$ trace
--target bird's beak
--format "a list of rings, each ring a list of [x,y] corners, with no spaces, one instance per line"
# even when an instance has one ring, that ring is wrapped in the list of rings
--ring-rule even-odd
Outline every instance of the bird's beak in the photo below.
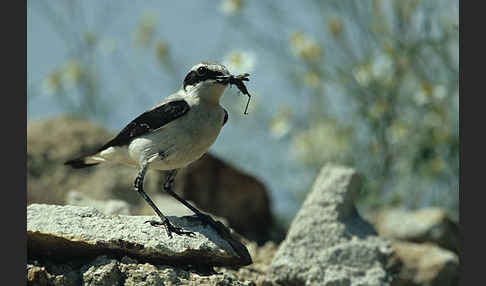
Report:
[[[239,86],[237,85],[242,84],[243,81],[249,81],[248,76],[250,75],[247,73],[236,76],[232,75],[231,74],[226,76],[220,76],[216,77],[216,79],[219,83],[226,84],[233,84]]]

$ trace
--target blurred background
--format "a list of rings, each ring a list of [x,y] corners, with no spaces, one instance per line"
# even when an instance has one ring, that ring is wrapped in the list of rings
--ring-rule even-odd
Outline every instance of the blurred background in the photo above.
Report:
[[[27,118],[31,121],[61,114],[73,114],[97,123],[116,133],[136,116],[182,86],[182,81],[189,68],[203,60],[224,63],[232,73],[251,73],[247,87],[252,96],[248,115],[242,114],[247,100],[235,87],[226,90],[221,103],[229,111],[229,121],[210,150],[214,154],[263,182],[268,189],[274,214],[282,225],[287,227],[310,189],[320,167],[326,163],[344,164],[356,168],[365,179],[357,206],[363,211],[388,206],[415,209],[438,205],[458,220],[459,146],[459,13],[458,0],[365,1],[261,1],[237,0],[199,1],[27,1]]]

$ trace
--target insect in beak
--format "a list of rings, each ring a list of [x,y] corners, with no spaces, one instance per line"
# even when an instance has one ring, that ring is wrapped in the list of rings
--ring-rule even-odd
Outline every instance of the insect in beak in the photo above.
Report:
[[[244,94],[248,95],[248,99],[244,113],[246,115],[248,114],[247,111],[251,97],[246,87],[243,82],[244,81],[249,81],[249,75],[250,74],[246,73],[241,75],[235,76],[231,75],[229,76],[222,76],[217,78],[217,82],[225,84],[236,85],[239,90]]]

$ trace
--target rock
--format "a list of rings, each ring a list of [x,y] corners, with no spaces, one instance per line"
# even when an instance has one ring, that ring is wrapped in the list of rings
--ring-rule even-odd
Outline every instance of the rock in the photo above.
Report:
[[[459,261],[457,255],[449,250],[443,249],[432,244],[428,243],[419,244],[415,243],[403,242],[395,241],[392,245],[398,258],[403,264],[402,269],[397,279],[395,279],[392,285],[395,286],[416,285],[431,286],[441,286],[458,285],[458,279]]]
[[[68,262],[54,262],[43,257],[41,261],[28,259],[28,269],[33,277],[31,268],[42,270],[40,277],[45,276],[45,284],[39,284],[37,279],[28,285],[156,285],[233,285],[259,286],[268,285],[263,278],[278,247],[271,241],[262,246],[258,246],[255,242],[248,242],[245,244],[254,260],[253,264],[236,269],[224,267],[215,267],[217,274],[209,275],[198,272],[183,265],[174,266],[149,263],[125,256],[116,258],[102,255],[90,260],[73,258]]]
[[[214,267],[217,273],[209,276],[187,268],[183,265],[175,266],[145,263],[129,257],[115,258],[102,255],[90,261],[75,259],[67,264],[45,260],[41,262],[28,260],[28,266],[42,269],[42,275],[48,277],[45,285],[165,285],[201,285],[262,286],[267,285],[264,276],[277,249],[276,243],[268,242],[260,247],[254,242],[248,242],[246,246],[254,259],[256,263],[236,269],[223,267]],[[61,281],[64,283],[52,284],[56,281]],[[41,285],[33,283],[28,285]]]
[[[67,160],[97,149],[114,135],[104,129],[86,120],[65,116],[29,122],[27,128],[27,203],[66,204],[68,192],[75,191],[95,200],[121,200],[130,204],[135,215],[140,210],[146,210],[146,202],[132,189],[137,172],[136,168],[119,164],[104,163],[103,167],[99,166],[81,169],[72,169],[62,164]],[[199,160],[179,171],[175,185],[175,191],[185,199],[192,201],[200,209],[228,220],[231,227],[246,237],[261,243],[273,238],[272,234],[274,223],[270,208],[270,201],[265,186],[255,178],[240,171],[211,154],[207,154]],[[150,197],[163,194],[161,190],[165,177],[162,172],[149,170],[144,180],[144,189]],[[164,205],[158,206],[164,213]]]
[[[116,286],[121,285],[122,275],[118,267],[118,263],[115,259],[108,260],[105,255],[98,258],[88,266],[84,266],[81,270],[83,281],[83,285],[104,286]]]
[[[271,264],[267,282],[280,285],[390,285],[392,274],[388,273],[392,252],[389,242],[381,238],[377,237],[373,227],[361,218],[353,204],[354,198],[360,188],[360,177],[353,169],[335,166],[324,166],[317,178],[312,189],[292,223],[286,238],[280,246]]]
[[[56,120],[40,120],[29,122],[27,129],[27,199],[28,203],[41,202],[46,202],[59,204],[64,202],[64,196],[68,189],[76,186],[83,182],[86,176],[91,170],[88,169],[77,176],[71,178],[72,171],[62,166],[62,162],[74,153],[81,153],[90,151],[89,146],[100,144],[109,137],[104,130],[85,121],[78,120],[68,117],[63,117],[62,119]],[[61,186],[56,189],[52,186]],[[63,144],[68,141],[70,144]],[[62,142],[58,139],[63,138]]]
[[[192,285],[196,286],[201,285],[205,285],[252,286],[256,286],[255,282],[243,279],[238,277],[226,269],[222,268],[221,273],[210,276],[190,270],[186,270],[181,267],[177,267],[165,265],[156,265],[148,263],[142,263],[134,259],[125,256],[120,259],[107,257],[106,255],[96,257],[93,261],[78,263],[75,271],[69,272],[77,274],[73,276],[63,272],[58,275],[51,274],[57,268],[69,268],[69,266],[62,264],[54,264],[50,261],[43,261],[47,266],[36,266],[46,278],[46,284],[38,284],[39,279],[32,283],[28,282],[28,285],[122,285],[129,286]],[[57,284],[53,277],[62,278],[65,284]]]
[[[95,208],[104,214],[109,215],[131,215],[131,208],[128,203],[121,200],[108,200],[104,201],[100,200],[94,200],[83,194],[75,191],[72,191],[67,194],[66,198],[66,202],[68,205],[79,206],[90,206]]]
[[[401,240],[420,243],[425,242],[429,242],[434,243],[442,247],[458,253],[458,239],[459,233],[457,224],[451,220],[445,211],[439,208],[430,207],[415,211],[409,211],[398,209],[387,209],[381,210],[376,214],[372,220],[380,236],[386,237],[392,239]]]
[[[156,266],[147,263],[145,264],[139,264],[133,267],[124,267],[127,278],[124,285],[129,286],[136,286],[165,285],[164,280],[168,280],[167,282],[172,282],[172,285],[177,285],[181,281],[173,275],[174,271],[168,271],[165,273],[166,277],[163,277],[159,272]]]
[[[91,207],[64,206],[32,204],[27,207],[27,227],[28,249],[29,256],[37,256],[60,260],[95,257],[102,254],[117,256],[130,256],[146,262],[172,264],[186,264],[206,266],[238,266],[251,264],[251,258],[246,248],[230,234],[222,233],[220,229],[215,230],[209,225],[204,226],[200,221],[192,217],[169,217],[172,223],[188,231],[194,232],[194,236],[181,236],[174,234],[171,240],[163,227],[156,227],[144,222],[148,220],[158,220],[158,217],[136,216],[107,216]]]
[[[64,265],[61,267],[57,266],[50,267],[49,273],[46,266],[30,265],[28,263],[27,281],[27,285],[44,286],[42,285],[51,286],[75,286],[80,284],[80,280],[76,272],[71,269],[68,265]],[[52,263],[47,263],[51,266],[52,266]],[[35,263],[38,264],[37,260]]]
[[[33,266],[28,269],[27,274],[27,285],[34,285],[45,286],[49,285],[49,283],[51,275],[46,271],[45,267],[44,267]]]

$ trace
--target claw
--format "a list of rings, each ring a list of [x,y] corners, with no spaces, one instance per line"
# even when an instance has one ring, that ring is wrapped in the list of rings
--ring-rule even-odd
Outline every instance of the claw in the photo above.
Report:
[[[169,237],[170,238],[172,238],[172,233],[177,233],[175,234],[182,235],[192,236],[196,235],[192,232],[190,231],[184,231],[182,228],[172,225],[168,219],[167,218],[164,222],[149,220],[151,221],[146,221],[143,223],[149,223],[153,226],[159,226],[163,225],[166,230],[167,234]]]

